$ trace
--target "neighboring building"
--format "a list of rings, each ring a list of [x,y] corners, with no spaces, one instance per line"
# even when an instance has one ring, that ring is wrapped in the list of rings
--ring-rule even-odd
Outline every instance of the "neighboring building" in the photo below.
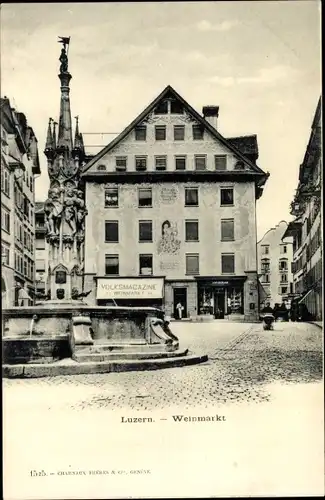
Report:
[[[86,219],[85,235],[84,288],[93,292],[86,300],[103,305],[114,299],[118,305],[143,305],[164,307],[167,315],[175,316],[177,303],[182,303],[184,316],[191,317],[209,312],[220,318],[229,312],[244,315],[246,320],[257,319],[259,299],[256,246],[256,201],[262,194],[268,175],[257,166],[258,151],[256,135],[225,139],[217,129],[218,106],[204,106],[202,117],[169,85],[121,134],[85,165],[82,176],[85,186],[88,215]]]
[[[34,182],[35,176],[40,174],[40,168],[37,141],[33,130],[28,124],[24,114],[15,110],[11,106],[8,98],[4,97],[1,101],[1,232],[2,254],[2,296],[7,306],[12,306],[17,304],[18,285],[26,286],[27,291],[34,293],[35,252],[34,245],[35,235],[34,212],[34,199],[35,195]]]
[[[295,293],[300,296],[300,302],[306,305],[310,313],[318,320],[322,319],[322,239],[321,206],[322,170],[321,155],[321,98],[318,103],[312,126],[312,129],[303,162],[300,168],[298,185],[294,199],[291,205],[291,214],[296,218],[289,225],[284,237],[293,236],[294,263],[293,261],[294,287]]]
[[[293,277],[291,268],[293,259],[293,244],[291,236],[284,239],[282,239],[288,226],[287,222],[282,221],[275,227],[267,231],[261,240],[257,243],[258,263],[258,270],[261,283],[266,293],[265,302],[270,302],[272,306],[283,302],[290,303],[293,291]]]
[[[44,202],[36,202],[35,205],[35,288],[37,293],[43,294],[47,292],[48,264],[48,248],[47,248],[45,235],[46,233],[45,225],[45,221]]]

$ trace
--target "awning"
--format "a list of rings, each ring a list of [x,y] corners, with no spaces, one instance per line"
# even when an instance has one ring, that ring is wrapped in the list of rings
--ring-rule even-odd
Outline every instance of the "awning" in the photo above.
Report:
[[[258,281],[259,299],[260,303],[264,302],[268,295],[265,289],[259,280]]]
[[[300,230],[302,226],[302,222],[300,219],[296,219],[296,220],[289,222],[288,226],[281,239],[286,239],[284,238],[295,236]]]
[[[312,289],[310,289],[298,302],[299,304],[303,303],[304,300],[313,292],[315,291]]]

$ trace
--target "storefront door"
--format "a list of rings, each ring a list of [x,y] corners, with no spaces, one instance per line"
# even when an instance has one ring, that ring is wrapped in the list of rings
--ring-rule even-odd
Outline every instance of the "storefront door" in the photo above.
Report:
[[[179,304],[181,304],[183,308],[182,311],[182,318],[186,318],[187,316],[187,288],[174,288],[173,295],[173,314],[175,319],[179,319],[179,314],[177,306]]]
[[[225,291],[223,290],[215,290],[214,295],[214,315],[216,319],[223,319],[225,315]]]

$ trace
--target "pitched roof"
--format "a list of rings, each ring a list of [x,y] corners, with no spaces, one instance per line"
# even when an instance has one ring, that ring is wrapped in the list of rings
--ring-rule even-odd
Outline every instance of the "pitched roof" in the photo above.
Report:
[[[259,153],[258,149],[257,136],[255,135],[249,135],[247,136],[243,136],[227,138],[228,143],[229,142],[240,151],[241,151],[243,155],[257,159]]]
[[[169,85],[168,85],[128,126],[114,139],[87,163],[81,176],[85,176],[90,167],[111,150],[131,132],[137,125],[141,123],[144,119],[157,105],[162,99],[170,96],[177,99],[181,102],[188,113],[196,120],[217,140],[227,147],[251,168],[255,172],[266,175],[267,174],[248,158],[233,144],[225,138],[193,108]]]

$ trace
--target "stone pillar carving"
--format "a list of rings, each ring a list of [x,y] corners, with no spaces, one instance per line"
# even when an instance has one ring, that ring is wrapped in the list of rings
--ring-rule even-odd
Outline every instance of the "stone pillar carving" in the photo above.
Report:
[[[84,198],[84,193],[80,180],[81,169],[85,156],[82,134],[80,134],[77,119],[74,144],[72,138],[72,132],[70,102],[69,95],[70,91],[69,84],[72,77],[68,71],[68,60],[65,44],[60,56],[60,72],[59,77],[61,85],[60,116],[57,137],[54,119],[49,120],[45,152],[48,162],[48,172],[50,183],[48,198],[45,203],[46,235],[49,250],[50,274],[52,298],[56,299],[56,290],[61,287],[56,283],[54,270],[61,266],[67,269],[69,276],[73,268],[77,268],[79,293],[83,292],[82,274],[83,268],[85,218],[87,214]],[[65,287],[65,299],[72,299],[71,279],[70,286]]]

